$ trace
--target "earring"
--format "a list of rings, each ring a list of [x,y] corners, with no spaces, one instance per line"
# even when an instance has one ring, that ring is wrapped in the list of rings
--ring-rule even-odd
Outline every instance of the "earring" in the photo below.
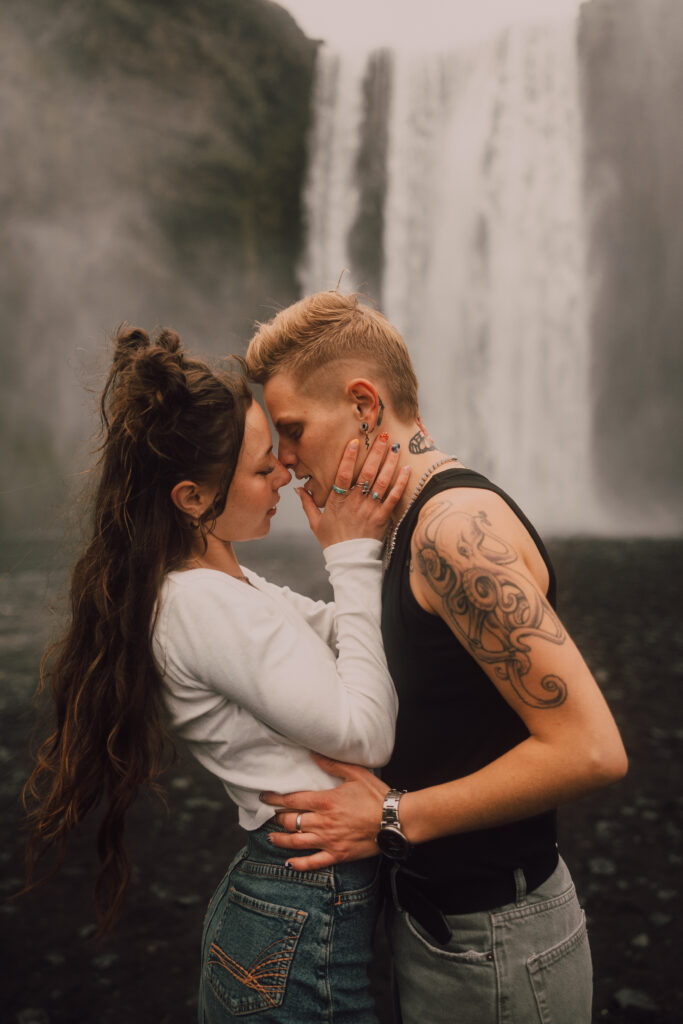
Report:
[[[368,435],[369,425],[366,421],[361,424],[361,429],[364,433],[365,437],[364,438],[366,448],[370,447],[369,437]]]
[[[190,521],[190,525],[192,529],[198,530],[200,526],[199,519],[195,518]]]

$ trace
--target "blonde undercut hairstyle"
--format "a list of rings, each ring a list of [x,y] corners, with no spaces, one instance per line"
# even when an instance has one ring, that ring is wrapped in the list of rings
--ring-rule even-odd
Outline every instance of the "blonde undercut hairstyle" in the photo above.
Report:
[[[336,362],[349,359],[360,359],[372,365],[386,390],[395,414],[402,420],[409,421],[418,415],[417,380],[406,345],[399,333],[380,312],[359,302],[359,296],[353,293],[345,295],[334,289],[306,297],[284,309],[266,323],[260,324],[248,347],[245,358],[245,370],[252,381],[264,384],[279,371],[288,371],[300,385],[322,368],[328,369]]]

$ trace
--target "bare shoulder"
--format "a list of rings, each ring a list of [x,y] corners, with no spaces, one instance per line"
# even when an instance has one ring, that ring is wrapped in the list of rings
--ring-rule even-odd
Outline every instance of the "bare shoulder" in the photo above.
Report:
[[[421,511],[411,542],[411,589],[418,603],[428,612],[441,618],[516,710],[554,708],[564,703],[568,687],[556,669],[558,651],[566,646],[567,635],[525,558],[528,535],[521,522],[522,535],[516,526],[517,517],[495,493],[475,491],[467,495],[447,491],[434,496]]]
[[[429,538],[433,542],[438,538],[440,547],[448,551],[450,557],[471,563],[473,559],[482,558],[493,564],[514,566],[517,571],[530,577],[543,594],[548,590],[548,569],[535,542],[522,522],[505,501],[495,492],[477,488],[453,488],[436,495],[422,507],[412,538],[412,557],[416,558]]]

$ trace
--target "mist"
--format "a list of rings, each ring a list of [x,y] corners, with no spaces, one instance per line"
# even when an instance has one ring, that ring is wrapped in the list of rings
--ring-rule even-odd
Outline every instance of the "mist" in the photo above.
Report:
[[[0,12],[0,61],[3,101],[0,116],[0,217],[3,372],[1,380],[0,435],[4,451],[0,527],[5,534],[57,531],[64,500],[79,488],[81,471],[90,461],[96,401],[109,355],[107,338],[120,322],[174,326],[189,349],[219,358],[243,350],[255,323],[298,296],[294,268],[300,243],[299,190],[304,163],[309,91],[314,49],[282,9],[250,0],[228,4],[210,0],[191,5],[146,2],[82,4],[69,0],[23,4],[9,0]]]
[[[449,265],[433,263],[404,326],[394,304],[385,311],[403,327],[423,381],[422,398],[438,439],[518,495],[541,526],[552,531],[658,535],[680,532],[682,415],[683,229],[679,212],[683,203],[682,94],[683,9],[677,0],[591,0],[567,23],[577,61],[580,136],[556,183],[548,171],[525,222],[548,234],[548,251],[518,252],[518,285],[494,280],[483,253],[514,252],[515,234],[496,248],[505,216],[461,213],[444,197],[432,231],[426,220],[397,248],[396,230],[426,198],[399,191],[388,172],[397,113],[394,91],[403,60],[386,47],[367,56],[376,42],[368,28],[364,59],[354,55],[361,107],[319,115],[323,51],[281,7],[258,0],[202,0],[194,4],[103,0],[95,6],[72,0],[5,1],[0,10],[0,205],[1,435],[4,471],[0,497],[0,534],[56,536],[91,458],[97,398],[109,357],[107,338],[121,321],[175,327],[189,350],[218,358],[243,350],[255,324],[314,287],[332,287],[346,266],[383,309],[400,260],[432,260],[431,248],[448,254],[448,224],[461,224],[458,317],[483,329],[488,341],[447,336],[432,342],[439,321],[448,318]],[[553,432],[554,450],[539,464],[544,415],[556,418],[558,403],[537,389],[524,403],[528,416],[526,483],[521,489],[514,468],[514,404],[489,437],[480,410],[463,422],[446,418],[448,385],[438,366],[457,366],[459,390],[488,403],[487,358],[501,367],[523,341],[529,381],[542,380],[546,323],[554,329],[555,378],[563,381],[562,424]],[[494,185],[501,195],[532,191],[506,173],[523,150],[532,175],[544,141],[523,135],[485,142],[492,110],[473,80],[471,108],[482,116],[470,147],[456,131],[436,141],[467,177],[469,201],[483,202],[493,180],[482,161],[493,145],[502,171]],[[542,224],[562,224],[574,178],[580,182],[581,203],[572,207],[575,253],[585,253],[585,275],[575,274],[561,316],[542,299],[566,279],[566,267],[547,256],[558,248]],[[336,132],[355,171],[341,199],[310,183],[323,142]],[[468,43],[455,41],[452,53],[439,55],[442,80],[467,81]],[[506,319],[517,291],[531,311],[513,339]],[[285,498],[279,529],[303,522],[293,497]],[[570,447],[576,454],[560,492],[555,468]],[[327,230],[323,217],[334,215],[346,234]],[[583,387],[560,374],[563,358]],[[495,34],[478,51],[498,53]],[[422,54],[421,60],[436,74],[437,62]],[[573,319],[574,292],[583,322]],[[571,356],[581,334],[580,360]],[[453,196],[466,195],[454,180]]]

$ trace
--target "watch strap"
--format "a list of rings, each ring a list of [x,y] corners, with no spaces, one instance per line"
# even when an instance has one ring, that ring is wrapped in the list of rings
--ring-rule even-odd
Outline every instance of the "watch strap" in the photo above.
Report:
[[[408,790],[402,789],[390,789],[384,797],[380,829],[390,827],[401,829],[399,816],[398,813],[400,798]]]

